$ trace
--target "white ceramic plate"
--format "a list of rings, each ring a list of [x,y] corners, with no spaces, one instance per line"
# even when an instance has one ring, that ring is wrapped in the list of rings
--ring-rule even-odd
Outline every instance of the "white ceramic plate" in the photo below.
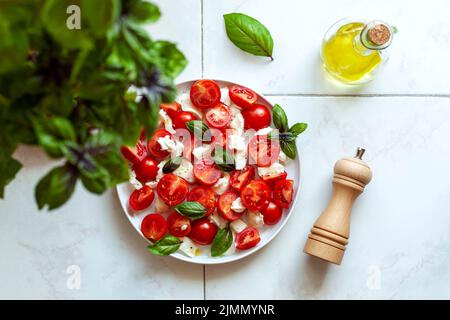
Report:
[[[260,243],[256,247],[244,251],[236,250],[233,254],[220,257],[211,257],[209,254],[209,246],[205,246],[201,256],[190,257],[181,252],[176,252],[170,256],[188,262],[200,264],[218,264],[230,262],[238,260],[250,255],[267,245],[281,230],[287,222],[295,207],[299,192],[300,174],[300,166],[299,155],[296,160],[290,160],[286,168],[289,178],[294,180],[294,200],[290,208],[284,212],[281,220],[278,224],[271,226],[264,226],[259,228],[261,239]],[[147,209],[139,212],[132,210],[128,204],[129,197],[134,189],[130,183],[126,182],[117,186],[117,191],[120,203],[125,213],[135,230],[144,238],[140,230],[140,226],[141,222],[146,215],[154,212],[154,204]],[[178,92],[179,96],[185,93],[189,93],[190,87],[196,80],[181,83],[177,85]],[[273,105],[258,93],[258,103],[264,104],[271,109]],[[229,87],[235,84],[227,81],[215,80],[221,88]],[[150,244],[152,243],[146,239]]]

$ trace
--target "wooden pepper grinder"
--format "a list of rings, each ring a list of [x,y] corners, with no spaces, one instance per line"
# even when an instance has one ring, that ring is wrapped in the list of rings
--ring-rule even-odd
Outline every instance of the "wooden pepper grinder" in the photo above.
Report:
[[[370,168],[362,159],[365,149],[358,148],[355,157],[344,158],[336,162],[334,167],[333,188],[332,197],[327,207],[316,221],[309,235],[304,248],[304,252],[332,263],[340,264],[344,255],[345,247],[348,242],[350,226],[350,217],[353,204],[357,197],[364,191],[364,187],[370,182],[372,175]]]

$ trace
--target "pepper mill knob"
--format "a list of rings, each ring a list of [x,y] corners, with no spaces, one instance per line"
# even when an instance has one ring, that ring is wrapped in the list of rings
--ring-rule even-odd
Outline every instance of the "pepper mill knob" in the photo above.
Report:
[[[357,197],[363,192],[365,187],[370,181],[372,177],[372,173],[370,167],[361,159],[366,149],[358,148],[355,157],[344,158],[337,161],[334,167],[333,188],[332,196],[327,207],[316,221],[309,235],[304,248],[304,252],[311,255],[332,263],[341,264],[350,233],[350,217],[353,204]]]

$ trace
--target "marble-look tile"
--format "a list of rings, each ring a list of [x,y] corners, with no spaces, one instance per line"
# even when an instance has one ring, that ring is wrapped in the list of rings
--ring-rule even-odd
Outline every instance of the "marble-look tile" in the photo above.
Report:
[[[204,2],[204,61],[206,77],[238,82],[265,93],[279,94],[284,93],[355,93],[378,94],[382,93],[397,94],[450,94],[450,89],[445,80],[450,72],[450,64],[446,63],[450,45],[450,21],[448,17],[450,2],[446,0],[423,1],[417,0],[381,0],[377,1],[365,0],[342,0],[338,1],[320,0],[315,1],[301,0],[280,1],[262,0],[243,1],[218,0]],[[348,16],[373,19],[382,19],[398,27],[399,31],[396,35],[390,50],[390,59],[376,80],[363,88],[336,88],[325,79],[319,56],[319,52],[323,36],[327,29],[337,21]],[[248,14],[263,22],[271,32],[274,39],[274,62],[264,57],[256,57],[243,52],[232,44],[227,38],[222,15],[230,12],[240,12]]]
[[[450,298],[450,268],[450,243],[449,228],[450,188],[449,171],[450,145],[446,139],[450,134],[450,100],[445,98],[329,98],[271,97],[272,101],[284,105],[291,123],[302,121],[309,123],[309,128],[298,140],[301,163],[300,197],[292,217],[280,234],[268,246],[249,258],[232,264],[206,267],[206,299],[232,298],[297,299],[311,299]],[[357,201],[353,211],[350,240],[342,266],[331,265],[307,256],[302,250],[310,228],[327,203],[331,193],[331,181],[333,165],[341,157],[352,155],[358,145],[367,148],[365,159],[371,165],[374,175],[372,181]]]

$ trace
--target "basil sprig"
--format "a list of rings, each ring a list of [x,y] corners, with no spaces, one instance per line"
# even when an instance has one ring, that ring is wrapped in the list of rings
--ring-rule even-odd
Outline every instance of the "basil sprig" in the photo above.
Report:
[[[214,157],[214,161],[219,169],[225,172],[230,172],[234,170],[235,166],[234,159],[230,153],[229,153],[224,149],[216,149],[215,152]]]
[[[210,141],[211,139],[211,135],[209,129],[209,128],[205,123],[200,120],[194,120],[186,122],[186,126],[189,131],[195,135],[200,139],[203,141]]]
[[[211,256],[213,257],[217,257],[223,255],[231,246],[233,241],[233,237],[231,231],[229,227],[225,227],[227,228],[220,229],[217,233],[212,243],[211,250]]]
[[[270,133],[268,137],[270,139],[278,139],[280,143],[280,147],[287,156],[292,159],[295,159],[297,155],[297,151],[295,141],[298,135],[305,131],[307,128],[307,123],[297,123],[289,128],[287,116],[285,112],[280,105],[276,104],[275,105],[272,110],[273,116],[273,120],[275,127],[280,131],[277,133]]]
[[[177,251],[182,243],[182,242],[179,238],[172,236],[168,235],[151,245],[147,247],[148,251],[156,255],[165,256],[169,255]]]
[[[178,156],[168,160],[164,165],[162,170],[164,174],[167,174],[172,172],[179,168],[182,162],[182,157],[180,156]]]
[[[224,15],[225,26],[227,35],[231,42],[239,48],[244,51],[257,56],[265,56],[273,60],[273,56],[272,55],[274,42],[269,30],[261,23],[257,20],[247,15],[240,13],[231,13]]]
[[[206,213],[207,211],[203,205],[196,201],[188,201],[183,203],[176,206],[175,209],[180,214],[190,218],[194,220],[202,218]]]

